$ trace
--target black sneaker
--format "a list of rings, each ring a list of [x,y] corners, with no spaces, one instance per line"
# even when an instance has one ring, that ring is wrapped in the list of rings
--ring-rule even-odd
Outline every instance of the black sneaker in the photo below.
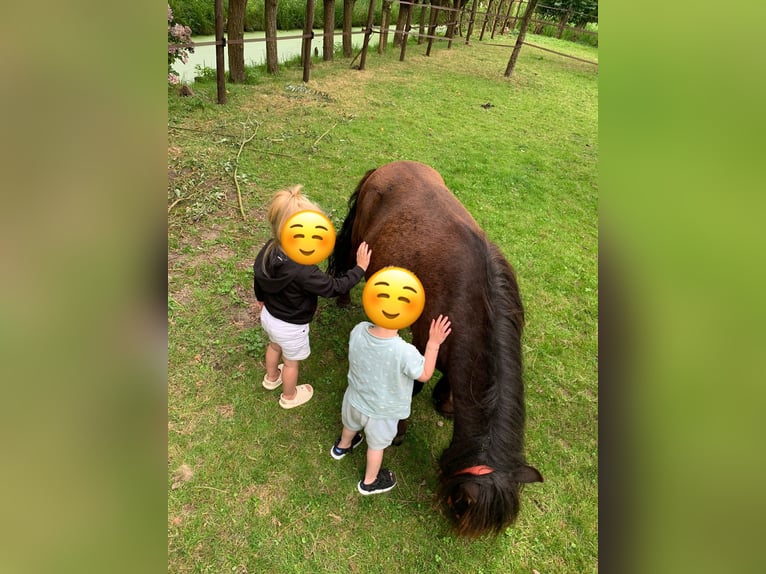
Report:
[[[331,449],[330,454],[334,459],[339,460],[344,457],[360,444],[363,440],[363,435],[359,431],[352,439],[351,447],[345,448],[339,448],[338,445],[341,439],[340,435],[336,440],[333,447]]]
[[[368,495],[389,492],[396,484],[396,478],[393,472],[385,468],[381,468],[378,473],[376,480],[371,484],[364,484],[363,479],[358,482],[358,491],[363,495]]]

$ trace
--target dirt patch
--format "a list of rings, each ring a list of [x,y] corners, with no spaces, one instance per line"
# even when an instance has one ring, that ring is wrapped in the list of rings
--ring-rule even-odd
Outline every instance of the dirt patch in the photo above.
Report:
[[[184,308],[188,307],[192,300],[192,288],[188,285],[183,285],[181,288],[175,291],[171,291],[169,290],[169,294],[175,303]]]
[[[254,498],[258,503],[254,511],[257,516],[267,516],[271,514],[273,507],[283,503],[287,496],[285,489],[281,486],[282,482],[277,481],[264,484],[256,484],[250,485],[237,495],[238,502],[243,503]]]

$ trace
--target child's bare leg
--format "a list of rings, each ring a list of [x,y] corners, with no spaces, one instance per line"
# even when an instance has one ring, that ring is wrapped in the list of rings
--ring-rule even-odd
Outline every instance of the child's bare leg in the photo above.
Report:
[[[371,484],[376,480],[382,464],[384,450],[373,450],[368,448],[367,451],[365,476],[363,482],[365,484]]]
[[[357,432],[343,427],[340,440],[338,444],[338,448],[345,449],[351,447],[352,439],[356,436]]]
[[[276,381],[279,377],[279,372],[278,365],[280,361],[282,353],[281,347],[277,344],[271,341],[267,346],[265,358],[267,379],[272,382]]]
[[[282,396],[288,400],[294,399],[297,393],[296,389],[297,385],[299,369],[299,361],[283,359],[284,364],[282,373],[283,387]]]

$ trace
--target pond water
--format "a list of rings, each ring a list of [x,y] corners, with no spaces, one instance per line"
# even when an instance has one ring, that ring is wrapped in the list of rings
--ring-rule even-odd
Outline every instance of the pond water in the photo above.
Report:
[[[173,70],[181,77],[181,81],[185,83],[192,83],[194,79],[196,66],[205,67],[215,69],[216,61],[215,45],[197,46],[186,64],[176,61],[173,65]],[[266,60],[266,41],[244,43],[244,57],[246,65],[263,65]],[[278,39],[277,46],[278,59],[280,63],[300,55],[302,42],[302,38]],[[323,49],[323,41],[322,30],[315,30],[315,37],[312,41],[312,52],[315,48],[321,56]],[[352,42],[355,52],[363,46],[364,34],[358,33],[360,29],[353,29]],[[277,31],[277,37],[302,36],[303,30]],[[192,41],[196,43],[211,42],[215,41],[215,36],[193,36]],[[245,32],[245,39],[265,38],[265,32]],[[336,30],[334,38],[336,49],[342,47],[342,30]],[[371,39],[371,46],[377,46],[376,34]],[[225,52],[224,61],[228,71],[228,56]]]

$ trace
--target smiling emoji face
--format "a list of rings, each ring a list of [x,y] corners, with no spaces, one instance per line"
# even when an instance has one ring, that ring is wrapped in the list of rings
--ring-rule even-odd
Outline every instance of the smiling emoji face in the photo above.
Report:
[[[373,323],[389,329],[401,329],[409,326],[416,321],[424,309],[425,301],[425,292],[420,280],[411,272],[405,269],[396,267],[386,267],[373,274],[367,281],[363,291],[362,298],[364,309],[368,317]]]
[[[300,264],[307,265],[317,264],[325,259],[332,253],[335,243],[336,235],[334,227],[328,218],[318,211],[299,211],[293,215],[285,222],[280,235],[280,242],[283,250],[292,260]]]

